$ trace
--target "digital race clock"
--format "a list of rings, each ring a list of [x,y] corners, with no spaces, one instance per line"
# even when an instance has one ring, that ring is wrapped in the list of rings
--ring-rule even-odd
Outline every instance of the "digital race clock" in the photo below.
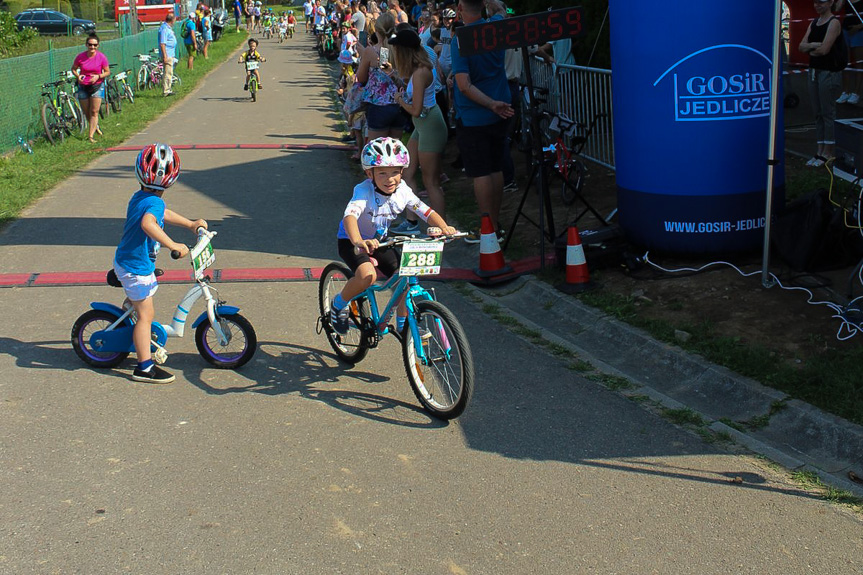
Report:
[[[479,53],[525,47],[562,39],[580,36],[584,33],[582,7],[571,7],[552,11],[542,12],[516,17],[459,27],[456,31],[460,56],[468,56]]]

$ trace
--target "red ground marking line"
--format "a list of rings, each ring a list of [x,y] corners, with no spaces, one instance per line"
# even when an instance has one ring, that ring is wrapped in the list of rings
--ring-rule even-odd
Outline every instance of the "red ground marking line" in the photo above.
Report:
[[[52,272],[40,273],[31,284],[32,286],[55,285],[73,285],[83,283],[105,283],[107,271],[102,271],[98,272]]]
[[[163,274],[157,278],[157,281],[167,283],[183,283],[191,281],[194,279],[193,272],[188,270],[165,270]]]
[[[324,268],[293,267],[295,268],[238,268],[209,270],[214,283],[235,282],[319,281]],[[106,285],[106,271],[25,273],[0,274],[0,287],[24,287],[28,286],[45,287],[53,286]],[[439,275],[422,277],[423,281],[463,281],[475,283],[499,283],[513,279],[521,275],[539,270],[541,262],[537,256],[509,263],[511,272],[483,280],[476,275],[473,269],[444,268]],[[162,283],[188,283],[194,281],[193,273],[189,270],[167,270],[157,280]],[[554,256],[547,256],[547,265],[553,265]]]
[[[0,274],[0,287],[25,286],[32,275],[28,273],[22,274]]]
[[[340,144],[283,144],[255,143],[244,144],[236,143],[234,144],[179,144],[171,146],[176,150],[214,150],[243,149],[247,150],[258,149],[312,150],[321,149],[343,151],[353,151],[357,146]],[[140,151],[140,146],[113,146],[115,147],[103,148],[102,151],[111,152],[119,152]]]
[[[246,269],[222,269],[220,275],[220,281],[263,281],[306,280],[305,268],[248,268]]]

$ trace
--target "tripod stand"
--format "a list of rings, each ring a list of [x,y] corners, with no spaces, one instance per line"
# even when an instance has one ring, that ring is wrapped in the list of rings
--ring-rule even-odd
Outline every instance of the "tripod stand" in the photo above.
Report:
[[[540,118],[547,113],[539,109],[527,49],[522,47],[522,56],[526,82],[527,96],[527,105],[523,111],[529,116],[529,142],[530,171],[528,181],[502,250],[506,250],[519,218],[522,217],[540,230],[540,267],[544,270],[545,262],[545,244],[546,240],[552,243],[557,239],[549,189],[550,174],[558,172],[555,167],[556,159],[554,155],[546,156],[542,138]],[[580,189],[563,177],[563,187],[571,196],[571,202],[581,200],[585,207],[575,218],[574,223],[590,211],[603,225],[608,225],[606,219],[593,208],[583,197]],[[539,222],[535,221],[524,213],[524,204],[534,185],[540,196],[539,209]],[[586,140],[593,128],[595,117],[582,143]],[[580,146],[576,151],[580,151]]]

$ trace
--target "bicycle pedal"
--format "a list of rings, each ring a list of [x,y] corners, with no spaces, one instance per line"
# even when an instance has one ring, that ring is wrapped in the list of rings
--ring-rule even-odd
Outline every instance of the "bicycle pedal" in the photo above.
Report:
[[[153,354],[153,360],[158,364],[165,364],[168,358],[168,352],[163,348],[158,348]]]

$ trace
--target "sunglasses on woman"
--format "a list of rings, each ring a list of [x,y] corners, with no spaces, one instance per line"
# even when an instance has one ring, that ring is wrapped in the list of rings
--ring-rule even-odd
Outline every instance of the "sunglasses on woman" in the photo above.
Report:
[[[96,43],[87,43],[87,47],[98,47],[98,44]]]

